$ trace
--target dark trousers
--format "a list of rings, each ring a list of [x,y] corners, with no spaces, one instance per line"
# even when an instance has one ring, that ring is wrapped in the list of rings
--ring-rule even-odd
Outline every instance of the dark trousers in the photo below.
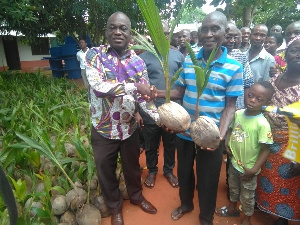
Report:
[[[194,142],[185,140],[177,137],[176,142],[177,150],[178,166],[179,192],[181,203],[181,208],[185,211],[190,211],[194,209],[193,201],[195,185],[195,178],[193,166],[194,166],[194,160],[196,156],[197,187],[199,200],[200,213],[199,217],[201,222],[212,223],[215,209],[216,205],[216,201],[218,185],[221,167],[223,153],[220,147],[214,151],[198,150],[196,151]]]
[[[173,169],[175,165],[175,153],[176,135],[165,131],[160,127],[156,125],[152,124],[154,125],[145,124],[143,128],[143,133],[145,142],[146,162],[148,170],[149,170],[149,174],[156,174],[158,170],[157,163],[158,165],[158,159],[157,150],[159,147],[160,141],[162,136],[162,138],[164,149],[164,163],[163,170],[166,175],[170,175],[173,173]]]
[[[104,138],[92,126],[91,137],[91,141],[93,149],[97,172],[102,194],[112,214],[119,214],[122,210],[123,197],[119,189],[119,183],[116,177],[115,170],[116,170],[118,153],[120,152],[124,176],[128,193],[131,203],[137,204],[145,200],[142,194],[141,175],[139,161],[139,136],[138,131],[134,132],[131,137],[125,140],[115,140]]]

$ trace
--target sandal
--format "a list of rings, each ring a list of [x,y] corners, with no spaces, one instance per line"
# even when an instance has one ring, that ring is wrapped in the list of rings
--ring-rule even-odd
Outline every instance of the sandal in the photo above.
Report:
[[[164,173],[163,175],[165,176],[169,183],[173,188],[177,188],[179,186],[178,181],[178,179],[173,174],[167,175]]]
[[[154,187],[156,178],[156,174],[148,174],[148,175],[144,183],[146,187],[151,189],[152,188]]]
[[[233,212],[229,212],[229,210],[227,206],[224,206],[219,208],[215,211],[216,215],[217,215],[221,217],[240,217],[240,212],[236,210]]]

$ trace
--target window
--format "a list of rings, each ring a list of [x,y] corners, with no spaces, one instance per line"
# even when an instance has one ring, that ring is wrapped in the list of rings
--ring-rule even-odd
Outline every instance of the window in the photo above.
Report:
[[[32,55],[49,55],[49,47],[50,49],[49,42],[49,38],[37,38],[39,39],[35,42],[37,43],[31,44]]]

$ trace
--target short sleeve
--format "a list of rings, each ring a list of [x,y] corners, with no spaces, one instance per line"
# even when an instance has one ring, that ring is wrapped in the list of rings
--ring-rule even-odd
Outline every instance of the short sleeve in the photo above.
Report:
[[[273,144],[273,138],[270,125],[266,119],[263,119],[265,120],[261,122],[258,136],[259,138],[259,143],[268,144]]]

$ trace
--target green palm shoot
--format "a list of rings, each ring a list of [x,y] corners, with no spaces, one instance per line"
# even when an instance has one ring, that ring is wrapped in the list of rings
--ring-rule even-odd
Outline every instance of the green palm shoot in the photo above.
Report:
[[[197,120],[199,116],[199,99],[207,85],[213,66],[211,68],[211,65],[215,57],[218,50],[218,46],[215,46],[210,55],[206,65],[204,69],[203,67],[203,63],[202,62],[198,62],[197,58],[191,47],[189,43],[185,41],[185,43],[193,65],[192,67],[194,68],[196,77],[197,97],[195,115],[195,120]]]
[[[131,49],[142,49],[151,52],[159,61],[162,67],[164,75],[166,87],[166,103],[170,103],[170,90],[172,85],[178,78],[183,69],[184,68],[179,69],[172,78],[169,83],[169,53],[170,41],[172,37],[176,24],[178,23],[180,19],[184,9],[191,0],[186,0],[182,6],[175,20],[173,20],[171,27],[169,38],[165,36],[160,15],[159,16],[159,11],[155,4],[154,0],[136,0],[141,10],[141,12],[152,40],[155,46],[155,48],[147,41],[144,37],[133,30],[133,31],[137,36],[136,41],[140,44],[131,47]]]

